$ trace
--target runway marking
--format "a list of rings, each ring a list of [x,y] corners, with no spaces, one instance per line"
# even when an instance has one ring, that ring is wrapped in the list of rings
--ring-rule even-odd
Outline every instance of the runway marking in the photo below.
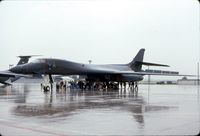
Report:
[[[42,133],[54,135],[61,136],[67,136],[69,135],[61,134],[56,133],[43,130],[35,129],[27,127],[20,126],[11,124],[12,123],[4,122],[0,122],[1,125],[6,125],[4,126],[11,127],[20,129],[29,130],[27,131],[32,131]]]

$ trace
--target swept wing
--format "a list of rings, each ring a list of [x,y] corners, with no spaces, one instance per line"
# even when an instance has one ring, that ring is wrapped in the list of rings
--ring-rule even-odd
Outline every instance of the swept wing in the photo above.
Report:
[[[8,71],[0,71],[0,76],[3,77],[32,77],[32,75],[18,74]]]

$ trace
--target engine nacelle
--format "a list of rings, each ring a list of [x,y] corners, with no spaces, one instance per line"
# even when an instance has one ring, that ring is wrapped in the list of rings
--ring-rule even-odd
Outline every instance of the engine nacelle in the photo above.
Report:
[[[139,75],[123,74],[122,76],[122,80],[127,81],[139,81],[143,80],[143,76]]]

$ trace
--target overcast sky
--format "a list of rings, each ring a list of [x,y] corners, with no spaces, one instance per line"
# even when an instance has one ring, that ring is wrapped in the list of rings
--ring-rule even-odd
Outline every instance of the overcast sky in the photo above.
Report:
[[[0,70],[6,70],[9,64],[16,64],[18,60],[15,56],[22,55],[27,55],[38,54],[44,57],[60,58],[85,63],[91,58],[93,64],[124,63],[130,62],[139,50],[141,48],[146,48],[144,61],[167,64],[171,66],[170,68],[164,68],[164,70],[173,70],[178,71],[183,74],[196,74],[197,64],[200,55],[200,20],[199,22],[200,12],[198,0],[74,0],[58,1],[6,1],[0,2]],[[151,68],[158,69],[156,66]]]

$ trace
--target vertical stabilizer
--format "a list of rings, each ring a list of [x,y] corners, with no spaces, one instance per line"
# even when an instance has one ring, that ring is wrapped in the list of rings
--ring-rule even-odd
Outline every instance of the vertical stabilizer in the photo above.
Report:
[[[136,56],[134,56],[136,57],[132,60],[133,61],[128,64],[131,68],[133,70],[137,72],[137,71],[141,71],[142,67],[142,63],[140,63],[144,61],[143,60],[145,49],[140,49]]]

